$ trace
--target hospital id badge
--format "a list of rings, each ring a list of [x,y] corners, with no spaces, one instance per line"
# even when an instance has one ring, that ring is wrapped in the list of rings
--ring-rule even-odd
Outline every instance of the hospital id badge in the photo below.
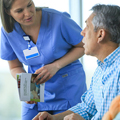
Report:
[[[37,47],[35,46],[36,47],[32,47],[30,50],[28,49],[23,50],[24,55],[26,60],[36,57],[40,56],[39,55],[39,53]]]

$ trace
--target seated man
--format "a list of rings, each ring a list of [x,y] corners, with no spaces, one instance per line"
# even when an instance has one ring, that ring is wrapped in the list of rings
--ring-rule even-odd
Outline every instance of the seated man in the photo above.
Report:
[[[81,99],[82,99],[82,103],[78,103],[77,105],[62,113],[54,115],[51,115],[46,112],[42,112],[37,115],[33,120],[74,120],[101,120],[104,115],[108,110],[111,102],[116,96],[120,94],[120,49],[119,45],[120,41],[120,8],[119,6],[111,5],[95,5],[91,10],[93,11],[86,21],[86,26],[84,30],[80,34],[84,36],[83,40],[85,52],[85,54],[89,55],[94,56],[98,59],[97,64],[98,62],[98,66],[92,78],[90,88],[83,95]]]

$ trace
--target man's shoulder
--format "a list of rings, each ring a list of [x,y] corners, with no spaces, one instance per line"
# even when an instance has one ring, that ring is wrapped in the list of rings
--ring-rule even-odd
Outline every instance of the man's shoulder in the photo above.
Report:
[[[120,72],[120,55],[118,55],[118,56],[114,63],[114,68],[115,66],[117,70],[118,69]]]

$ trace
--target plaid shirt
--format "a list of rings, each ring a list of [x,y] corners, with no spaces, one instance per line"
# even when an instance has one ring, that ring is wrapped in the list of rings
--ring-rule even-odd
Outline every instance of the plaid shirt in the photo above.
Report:
[[[99,60],[97,61],[98,65],[97,69],[96,69],[91,81],[91,84],[89,90],[86,91],[81,98],[82,99],[82,103],[79,103],[75,106],[69,109],[75,113],[77,113],[82,116],[85,120],[101,120],[103,116],[108,110],[112,100],[118,95],[120,94],[120,47],[119,47],[108,56],[104,59],[104,62],[99,61]]]

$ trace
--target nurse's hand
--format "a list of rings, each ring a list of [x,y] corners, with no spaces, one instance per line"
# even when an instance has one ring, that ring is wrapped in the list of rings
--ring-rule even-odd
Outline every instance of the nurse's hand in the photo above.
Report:
[[[64,120],[84,120],[84,118],[82,118],[79,114],[75,113],[72,113],[64,117]]]
[[[28,104],[37,104],[37,102],[31,101],[24,101]]]
[[[35,116],[32,120],[55,120],[54,116],[46,112],[39,112],[41,113],[37,113],[39,114]]]
[[[55,64],[52,63],[51,64],[46,65],[40,68],[40,69],[36,70],[36,72],[34,74],[38,74],[38,76],[34,79],[34,82],[37,82],[37,84],[41,84],[44,83],[54,76],[56,73],[59,70]],[[40,80],[39,80],[40,79]],[[39,80],[39,81],[38,80]]]

